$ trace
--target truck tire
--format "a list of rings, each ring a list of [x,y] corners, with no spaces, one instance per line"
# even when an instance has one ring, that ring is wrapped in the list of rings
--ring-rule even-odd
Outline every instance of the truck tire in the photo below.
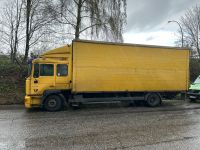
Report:
[[[62,106],[62,101],[60,97],[57,95],[51,95],[47,97],[44,103],[44,106],[45,110],[53,112],[53,111],[57,111],[61,110],[61,109],[63,105]]]
[[[148,105],[148,106],[153,107],[159,106],[161,103],[161,98],[158,94],[154,93],[149,93],[149,95],[148,93],[146,97],[146,101]]]

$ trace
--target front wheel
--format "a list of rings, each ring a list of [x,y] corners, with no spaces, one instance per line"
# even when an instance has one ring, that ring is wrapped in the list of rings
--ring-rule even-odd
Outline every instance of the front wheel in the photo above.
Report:
[[[56,111],[57,111],[61,110],[62,106],[62,101],[60,97],[56,95],[51,95],[47,97],[44,103],[44,106],[45,110],[49,111],[53,111],[51,112]]]
[[[148,106],[153,107],[159,106],[161,103],[161,98],[158,94],[154,93],[149,93],[146,98],[146,103],[147,101]]]

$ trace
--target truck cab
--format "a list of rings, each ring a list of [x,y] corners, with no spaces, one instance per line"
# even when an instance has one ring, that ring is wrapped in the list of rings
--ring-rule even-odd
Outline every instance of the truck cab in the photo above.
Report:
[[[188,93],[188,95],[189,99],[193,101],[199,99],[200,99],[200,74],[196,79],[190,86]]]
[[[26,108],[39,107],[43,107],[51,111],[51,110],[54,111],[61,108],[63,104],[59,102],[58,98],[60,99],[59,95],[67,95],[67,92],[69,92],[71,88],[71,69],[72,71],[71,64],[71,46],[65,46],[47,52],[40,56],[40,57],[33,60],[30,65],[31,67],[31,72],[29,76],[26,80],[26,87],[25,106]],[[55,93],[56,90],[56,95]],[[62,98],[65,99],[67,98]],[[59,105],[57,104],[60,103]]]

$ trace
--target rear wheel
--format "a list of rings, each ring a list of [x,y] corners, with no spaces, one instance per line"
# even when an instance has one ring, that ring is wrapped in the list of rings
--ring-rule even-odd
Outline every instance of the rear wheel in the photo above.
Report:
[[[47,97],[44,103],[44,106],[45,110],[49,111],[53,111],[51,112],[56,111],[57,111],[61,110],[62,106],[62,101],[60,97],[56,95],[51,95]]]
[[[159,106],[161,103],[161,98],[158,94],[154,93],[149,93],[146,98],[146,103],[147,101],[148,106],[153,107]]]

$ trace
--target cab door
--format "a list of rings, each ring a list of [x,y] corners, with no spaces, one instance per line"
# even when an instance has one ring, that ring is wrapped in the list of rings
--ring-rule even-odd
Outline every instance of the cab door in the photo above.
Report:
[[[56,64],[56,83],[55,83],[56,85],[56,89],[65,89],[65,90],[70,88],[70,80],[68,74],[68,64],[64,64],[60,63],[61,64]]]
[[[42,95],[45,90],[48,90],[55,89],[55,77],[54,64],[34,64],[33,80],[32,78],[31,83],[31,94],[36,95]]]

